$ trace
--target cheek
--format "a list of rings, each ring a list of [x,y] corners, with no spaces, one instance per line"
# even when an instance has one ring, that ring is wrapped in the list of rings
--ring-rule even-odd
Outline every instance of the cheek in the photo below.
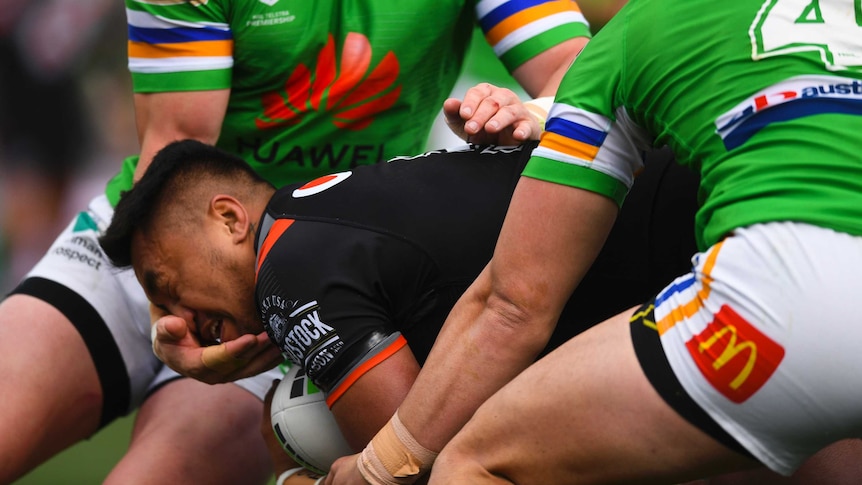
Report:
[[[263,326],[259,324],[259,320],[254,315],[251,319],[241,318],[237,321],[233,321],[225,324],[223,335],[226,340],[233,340],[245,334],[257,334],[263,331]]]

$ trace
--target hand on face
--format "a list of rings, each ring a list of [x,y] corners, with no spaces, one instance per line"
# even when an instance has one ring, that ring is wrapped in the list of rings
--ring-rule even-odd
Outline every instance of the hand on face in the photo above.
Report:
[[[171,368],[182,375],[212,384],[232,381],[258,374],[274,367],[283,361],[280,351],[269,339],[266,333],[241,335],[237,338],[214,346],[202,346],[198,338],[182,318],[167,314],[151,307],[151,316],[157,319],[153,323],[153,348],[156,356]]]
[[[447,124],[452,131],[466,141],[477,144],[516,145],[529,140],[537,140],[541,133],[541,127],[538,121],[525,106],[513,91],[486,83],[482,83],[469,89],[462,100],[451,98],[444,102],[443,110]]]

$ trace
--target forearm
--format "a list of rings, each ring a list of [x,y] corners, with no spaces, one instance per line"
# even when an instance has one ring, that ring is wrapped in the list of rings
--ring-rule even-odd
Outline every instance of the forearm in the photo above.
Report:
[[[389,480],[383,472],[376,475],[385,478],[371,483],[410,483],[410,479],[429,469],[434,457],[428,453],[439,451],[460,429],[484,401],[529,365],[545,345],[568,298],[597,255],[615,219],[617,207],[612,200],[596,193],[522,177],[512,199],[492,260],[451,311],[413,387],[388,427],[398,429],[402,424],[410,436],[399,435],[400,444],[393,446],[391,438],[378,434],[360,458],[359,471],[368,478],[370,468],[385,469],[392,478],[404,463],[413,467],[397,481]],[[557,217],[536,217],[557,212]]]
[[[599,194],[522,177],[514,194],[491,261],[451,311],[413,387],[400,408],[401,419],[423,446],[439,451],[485,400],[530,364],[545,346],[569,297],[598,254],[616,217],[617,208],[614,202]],[[536,216],[557,214],[557,219]]]
[[[439,451],[469,419],[480,404],[530,364],[546,342],[554,325],[543,322],[525,322],[517,309],[493,295],[479,290],[489,277],[486,272],[455,306],[441,332],[412,389],[399,409],[404,424],[410,430],[422,430],[415,438],[426,448]]]
[[[141,147],[140,158],[135,176],[136,180],[143,174],[155,154],[166,145],[174,141],[185,139],[193,139],[210,144],[215,144],[219,137],[229,97],[230,90],[223,90],[134,94],[137,131]]]
[[[379,485],[412,483],[430,469],[439,451],[461,428],[484,401],[531,363],[548,339],[552,324],[534,329],[525,327],[521,319],[526,314],[504,299],[500,299],[483,289],[489,280],[487,268],[453,309],[409,394],[396,413],[358,457],[358,470],[368,482]]]

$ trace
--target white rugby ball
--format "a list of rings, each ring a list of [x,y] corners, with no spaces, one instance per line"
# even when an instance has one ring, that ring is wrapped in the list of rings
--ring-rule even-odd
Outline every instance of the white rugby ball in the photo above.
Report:
[[[283,448],[297,463],[310,470],[320,474],[326,474],[334,461],[343,456],[354,454],[344,438],[331,412],[326,404],[324,394],[306,376],[304,371],[300,366],[293,365],[278,385],[272,399],[271,410],[271,421],[272,427]]]

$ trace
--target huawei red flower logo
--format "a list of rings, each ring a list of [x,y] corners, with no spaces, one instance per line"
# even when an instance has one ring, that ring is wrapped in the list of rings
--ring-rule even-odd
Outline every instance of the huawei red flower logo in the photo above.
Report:
[[[286,82],[284,90],[265,94],[262,99],[264,113],[255,120],[259,129],[298,124],[306,116],[322,111],[331,113],[333,122],[338,128],[361,130],[372,123],[375,115],[390,108],[399,97],[402,87],[394,85],[399,73],[398,59],[390,50],[379,63],[371,69],[372,49],[367,37],[358,33],[348,33],[342,49],[340,66],[336,65],[335,45],[331,33],[326,46],[319,52],[315,72],[301,64],[296,67]]]

